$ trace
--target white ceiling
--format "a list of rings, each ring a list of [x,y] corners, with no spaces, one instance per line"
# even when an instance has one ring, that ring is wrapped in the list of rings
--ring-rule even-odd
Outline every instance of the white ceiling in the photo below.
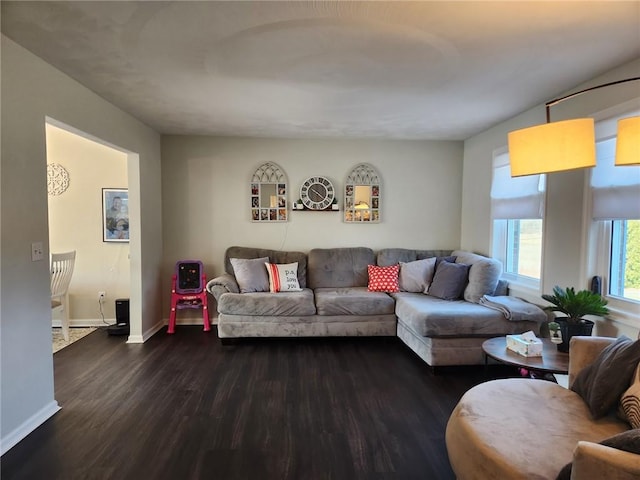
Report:
[[[1,1],[2,33],[161,133],[287,137],[434,139],[465,139],[604,72],[640,56],[640,1],[568,2],[463,2],[459,1],[417,2],[284,1],[176,2],[30,2]]]

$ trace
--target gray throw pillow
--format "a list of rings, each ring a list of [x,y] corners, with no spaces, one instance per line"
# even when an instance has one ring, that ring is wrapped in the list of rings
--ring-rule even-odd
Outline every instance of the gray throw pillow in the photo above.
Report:
[[[456,256],[451,255],[449,256],[444,256],[436,257],[436,261],[435,265],[436,271],[441,262],[446,262],[455,263],[456,261]]]
[[[587,404],[594,419],[600,418],[606,415],[616,406],[622,395],[629,386],[635,369],[640,359],[640,340],[634,341],[625,336],[621,336],[605,348],[592,363],[579,372],[573,384],[571,389],[580,395]]]
[[[405,263],[400,261],[399,286],[401,291],[417,293],[427,293],[433,277],[435,269],[436,257],[424,259]]]
[[[599,442],[601,445],[636,454],[640,454],[640,429],[632,429],[613,436]],[[570,463],[564,466],[556,478],[556,480],[571,480],[572,463]]]
[[[467,283],[468,277],[469,265],[443,261],[437,266],[433,280],[428,290],[428,294],[445,300],[456,300],[461,298]]]
[[[269,292],[269,282],[268,273],[264,263],[269,263],[269,257],[261,257],[263,258],[249,259],[230,258],[236,280],[240,289],[240,293],[259,292]]]

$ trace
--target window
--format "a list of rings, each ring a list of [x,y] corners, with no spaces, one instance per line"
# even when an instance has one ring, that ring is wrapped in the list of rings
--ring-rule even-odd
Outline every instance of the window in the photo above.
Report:
[[[611,248],[609,278],[609,295],[631,300],[640,301],[640,220],[618,220],[612,221],[611,236]]]
[[[542,216],[544,203],[545,175],[535,175],[513,178],[511,177],[508,153],[503,150],[494,154],[491,196],[491,212],[493,224],[493,236],[492,255],[503,262],[505,278],[532,286],[538,286],[541,274],[543,226]]]
[[[596,274],[603,277],[604,294],[608,296],[613,309],[627,310],[634,302],[640,302],[640,167],[632,166],[614,166],[616,138],[611,138],[599,138],[596,144],[597,166],[592,170],[591,177],[592,211],[594,221],[600,233],[596,248]],[[627,114],[604,122],[596,128],[598,138],[609,132],[607,125],[631,114]],[[598,136],[598,131],[605,132]]]
[[[542,219],[529,219],[513,220],[507,220],[507,240],[506,261],[503,265],[506,273],[540,280],[541,270],[542,240]]]

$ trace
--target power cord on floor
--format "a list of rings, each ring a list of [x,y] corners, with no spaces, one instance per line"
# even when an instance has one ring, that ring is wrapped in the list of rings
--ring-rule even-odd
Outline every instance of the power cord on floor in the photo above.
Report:
[[[107,322],[106,322],[103,309],[103,302],[102,298],[100,298],[98,299],[99,309],[99,313],[102,319],[102,322],[106,325],[112,325]]]

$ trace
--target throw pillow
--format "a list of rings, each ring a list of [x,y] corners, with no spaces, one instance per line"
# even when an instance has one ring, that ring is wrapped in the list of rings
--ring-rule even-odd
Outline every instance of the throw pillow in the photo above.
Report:
[[[592,363],[579,372],[573,384],[571,389],[580,395],[587,404],[594,419],[602,418],[616,405],[624,391],[629,387],[633,373],[640,360],[640,340],[634,341],[625,336],[621,336],[605,348]]]
[[[620,406],[626,420],[630,424],[633,429],[640,429],[640,363],[635,371],[635,372],[631,386],[624,392],[620,400]]]
[[[266,262],[267,273],[268,271],[270,292],[276,292],[287,291],[292,292],[297,291],[301,291],[297,276],[298,262],[287,264],[274,264]]]
[[[368,274],[369,278],[368,285],[368,291],[386,292],[389,293],[400,292],[398,280],[399,272],[399,265],[383,266],[368,265]]]
[[[427,293],[433,277],[435,270],[436,257],[429,258],[405,263],[400,262],[399,283],[399,287],[401,291],[417,293]]]
[[[438,266],[443,262],[447,262],[454,263],[456,262],[456,256],[451,255],[449,256],[436,257],[435,269],[437,270]]]
[[[460,299],[466,286],[468,277],[469,265],[454,263],[443,261],[437,266],[433,280],[428,290],[428,294],[445,300],[455,300]]]
[[[601,445],[636,454],[640,454],[640,429],[633,429],[618,434],[599,442]],[[564,466],[555,480],[571,480],[572,463],[570,463]]]
[[[265,268],[264,264],[270,260],[267,256],[261,258],[251,259],[229,258],[234,271],[234,275],[238,284],[241,293],[258,292],[265,292],[269,291],[269,281],[267,272]]]

